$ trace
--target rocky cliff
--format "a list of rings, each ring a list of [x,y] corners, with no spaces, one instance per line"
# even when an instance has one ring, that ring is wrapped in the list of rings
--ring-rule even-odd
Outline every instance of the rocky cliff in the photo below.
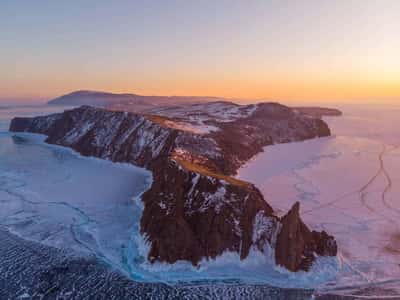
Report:
[[[329,135],[329,129],[323,121],[304,116],[282,105],[271,103],[243,106],[230,103],[216,102],[201,107],[195,106],[194,110],[202,109],[203,114],[180,113],[175,110],[153,112],[147,115],[112,111],[87,106],[44,117],[13,119],[9,130],[19,132],[23,131],[45,134],[49,143],[71,147],[83,155],[94,156],[118,162],[127,162],[147,168],[153,172],[153,185],[143,196],[144,210],[141,222],[141,232],[150,244],[148,260],[173,263],[179,260],[187,260],[196,265],[204,258],[214,258],[226,251],[238,252],[243,260],[253,248],[274,256],[277,263],[292,271],[307,270],[318,255],[336,255],[336,244],[334,238],[325,233],[311,232],[301,220],[297,203],[284,218],[278,218],[258,190],[251,184],[231,177],[242,164],[270,144],[294,141]]]

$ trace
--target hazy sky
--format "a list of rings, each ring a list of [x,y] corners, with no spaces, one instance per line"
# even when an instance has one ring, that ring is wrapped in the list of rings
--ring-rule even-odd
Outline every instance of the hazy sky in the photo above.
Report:
[[[0,101],[49,98],[78,89],[87,89],[146,94],[183,95],[210,95],[247,98],[263,98],[287,100],[341,100],[351,99],[361,101],[380,99],[400,99],[400,0],[346,0],[238,1],[198,0],[166,1],[108,1],[0,0]]]

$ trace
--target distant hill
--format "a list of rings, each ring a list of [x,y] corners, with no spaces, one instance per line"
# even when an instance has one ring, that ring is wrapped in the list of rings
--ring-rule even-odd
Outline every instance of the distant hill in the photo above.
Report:
[[[325,116],[341,116],[342,112],[339,110],[334,108],[314,107],[291,107],[296,111],[297,111],[302,114],[310,116],[316,118],[321,118]]]
[[[116,94],[104,92],[92,91],[85,91],[76,91],[56,98],[49,101],[48,104],[55,105],[84,105],[101,106],[105,106],[109,104],[124,101],[128,101],[135,98],[133,97],[137,96],[133,94]]]
[[[134,94],[120,94],[95,91],[83,91],[77,91],[55,98],[47,103],[51,105],[67,105],[76,106],[87,105],[107,108],[113,110],[119,110],[139,112],[144,112],[152,109],[156,107],[193,104],[223,100],[225,99],[214,97],[180,96],[146,96]]]
[[[243,100],[217,97],[187,96],[149,96],[126,93],[113,93],[97,91],[79,90],[53,99],[48,102],[49,105],[79,106],[85,105],[104,108],[115,111],[123,111],[139,113],[144,113],[169,117],[179,117],[186,120],[190,117],[190,119],[196,119],[200,118],[204,120],[212,116],[216,117],[214,110],[219,110],[218,114],[221,120],[221,114],[229,114],[237,109],[235,102],[250,102]],[[336,109],[320,107],[292,107],[296,112],[316,118],[321,118],[324,116],[339,116],[343,113]]]

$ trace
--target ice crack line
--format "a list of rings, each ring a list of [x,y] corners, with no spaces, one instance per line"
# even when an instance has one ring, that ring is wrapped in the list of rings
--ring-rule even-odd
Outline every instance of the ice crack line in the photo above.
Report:
[[[392,180],[388,171],[386,170],[384,160],[384,156],[390,152],[400,147],[396,146],[390,149],[384,144],[382,144],[382,150],[379,154],[378,158],[379,164],[379,168],[374,176],[359,190],[361,203],[370,211],[386,219],[391,220],[391,218],[389,218],[379,212],[367,203],[366,197],[368,194],[368,189],[376,180],[379,176],[383,175],[386,182],[386,186],[384,188],[381,193],[381,200],[383,204],[386,208],[390,210],[395,211],[400,215],[400,210],[389,203],[386,196],[390,190],[392,186]]]
[[[390,209],[394,210],[398,213],[400,214],[400,209],[394,207],[388,203],[386,196],[392,187],[392,180],[389,173],[386,169],[385,167],[383,157],[382,160],[382,170],[387,182],[387,184],[382,194],[382,201],[387,208]],[[387,151],[387,153],[388,153],[392,151],[397,150],[400,146],[394,146],[393,148]]]
[[[365,207],[371,212],[376,214],[381,217],[385,219],[391,219],[379,212],[373,207],[367,203],[368,190],[379,177],[379,176],[383,175],[386,181],[386,185],[381,194],[381,200],[385,207],[391,210],[393,210],[400,214],[400,209],[392,206],[387,200],[387,194],[390,190],[392,186],[392,180],[388,171],[386,170],[384,160],[384,156],[390,152],[395,150],[399,148],[400,146],[395,146],[390,149],[384,144],[382,144],[382,151],[379,153],[378,158],[379,166],[376,172],[360,189],[348,192],[329,202],[322,204],[321,205],[303,212],[303,214],[307,214],[320,209],[332,206],[332,205],[354,195],[359,194],[361,203]]]
[[[360,200],[363,206],[367,208],[369,211],[374,213],[380,216],[385,218],[385,216],[376,211],[374,208],[367,203],[366,197],[368,194],[368,189],[376,180],[382,173],[384,169],[383,157],[387,150],[386,144],[385,146],[383,143],[382,147],[382,151],[378,154],[379,167],[377,171],[364,186],[363,185],[359,191],[360,196]]]
[[[91,234],[83,229],[85,226],[91,223],[95,223],[95,221],[81,209],[66,202],[57,202],[53,201],[49,202],[33,201],[29,199],[24,195],[16,191],[17,190],[26,186],[25,182],[12,179],[12,180],[4,176],[0,176],[0,182],[4,187],[0,187],[0,191],[4,192],[13,197],[17,198],[19,201],[27,203],[33,206],[48,205],[61,206],[71,210],[79,217],[75,218],[75,224],[70,224],[70,231],[76,243],[80,245],[86,249],[90,253],[104,262],[112,266],[113,264],[108,258],[90,245],[79,238],[79,231],[82,230],[87,234]],[[24,212],[20,210],[12,214],[7,216],[0,220],[0,224],[6,223],[4,222],[11,217]],[[15,184],[12,188],[8,188],[6,183],[10,181]]]

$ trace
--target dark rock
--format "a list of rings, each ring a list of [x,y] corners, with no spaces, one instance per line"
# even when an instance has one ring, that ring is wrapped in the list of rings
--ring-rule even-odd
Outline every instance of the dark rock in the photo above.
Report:
[[[152,187],[143,196],[145,208],[141,222],[142,233],[146,235],[152,246],[149,256],[151,259],[173,263],[181,259],[189,260],[196,265],[203,257],[214,258],[227,250],[241,253],[243,259],[247,256],[252,245],[253,221],[256,214],[262,210],[268,216],[272,216],[273,210],[264,200],[259,191],[250,184],[239,182],[235,184],[227,182],[223,179],[209,177],[189,170],[175,162],[169,162],[162,167],[163,172],[154,173],[154,181]],[[161,199],[156,203],[155,198]]]
[[[292,271],[307,270],[311,267],[312,263],[317,255],[328,256],[335,256],[337,253],[337,246],[335,240],[324,231],[320,233],[315,231],[311,232],[308,228],[302,221],[299,213],[300,205],[297,201],[287,214],[281,219],[282,227],[278,235],[276,244],[275,253],[276,263],[283,266]]]
[[[320,232],[314,231],[312,231],[313,239],[314,240],[316,245],[315,250],[316,253],[321,256],[336,256],[338,248],[337,249],[337,244],[333,236],[328,235],[325,231]]]

